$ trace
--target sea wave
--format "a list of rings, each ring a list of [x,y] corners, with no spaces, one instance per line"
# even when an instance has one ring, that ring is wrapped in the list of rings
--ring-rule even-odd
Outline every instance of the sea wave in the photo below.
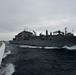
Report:
[[[70,46],[71,47],[64,45],[66,46],[60,47],[55,47],[51,46],[53,47],[49,47],[45,46],[47,47],[35,46],[23,45],[19,45],[20,48],[38,48],[51,49],[59,49],[64,48],[70,50],[76,50],[76,45]]]
[[[13,64],[9,64],[6,68],[6,72],[5,75],[12,75],[15,71],[15,66]]]
[[[15,71],[15,67],[11,62],[10,64],[6,64],[4,68],[3,66],[1,70],[0,68],[0,75],[12,75]]]
[[[49,46],[43,47],[39,46],[35,46],[23,45],[19,45],[20,48],[38,48],[42,49],[40,48],[49,49],[58,49],[60,47],[47,47]]]
[[[59,49],[59,47],[44,47],[44,49]]]
[[[70,46],[71,47],[65,45],[65,46],[61,48],[64,48],[70,50],[76,50],[76,45]]]
[[[39,46],[34,46],[24,45],[19,45],[20,48],[43,48]]]
[[[7,55],[11,54],[11,51],[8,51],[3,54],[3,58],[7,57]]]

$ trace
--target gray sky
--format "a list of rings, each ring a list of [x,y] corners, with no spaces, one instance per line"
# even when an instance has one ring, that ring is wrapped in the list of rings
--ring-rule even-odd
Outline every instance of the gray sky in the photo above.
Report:
[[[66,27],[68,28],[68,32],[69,31],[75,30],[74,31],[76,35],[76,0],[0,0],[0,40],[9,40],[13,38],[14,36],[15,35],[24,29],[24,28],[33,31],[31,30],[35,30],[37,33],[41,32],[45,33],[46,28],[49,32],[52,31],[60,30],[64,31],[65,26]]]

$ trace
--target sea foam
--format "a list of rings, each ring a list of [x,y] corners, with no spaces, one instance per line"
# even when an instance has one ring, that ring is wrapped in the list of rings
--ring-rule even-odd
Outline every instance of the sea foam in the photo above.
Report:
[[[44,49],[58,49],[60,47],[44,47]]]
[[[42,49],[40,48],[49,49],[58,49],[60,47],[46,47],[48,46],[44,47],[39,46],[35,46],[23,45],[19,45],[20,48],[38,48]]]
[[[69,50],[76,50],[76,45],[72,45],[74,46],[69,46],[71,47],[67,46],[61,47],[64,48],[65,48]]]
[[[19,45],[19,47],[24,48],[43,48],[39,46],[35,46],[23,45]]]
[[[0,70],[0,75],[12,75],[15,71],[15,67],[12,63],[8,63],[10,64],[5,64],[7,65],[3,66],[2,67]]]
[[[7,57],[7,55],[11,54],[11,51],[8,51],[3,54],[3,58]]]
[[[15,71],[15,67],[11,62],[5,69],[5,75],[12,75]]]

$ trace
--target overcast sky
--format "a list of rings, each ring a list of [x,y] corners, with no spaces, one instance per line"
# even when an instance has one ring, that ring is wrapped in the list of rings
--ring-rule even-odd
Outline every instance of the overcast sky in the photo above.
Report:
[[[76,0],[0,0],[0,40],[9,40],[13,38],[14,36],[15,35],[20,32],[25,28],[27,31],[27,29],[31,31],[34,30],[38,33],[41,32],[45,33],[45,30],[48,30],[49,32],[53,31],[52,32],[57,30],[61,30],[64,31],[64,28],[67,27],[68,29],[68,31],[70,31],[74,30],[75,34],[76,32]]]

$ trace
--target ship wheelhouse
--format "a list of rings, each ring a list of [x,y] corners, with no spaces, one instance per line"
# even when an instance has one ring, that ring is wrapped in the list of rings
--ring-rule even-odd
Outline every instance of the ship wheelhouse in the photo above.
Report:
[[[25,31],[23,31],[18,34],[14,36],[16,37],[12,39],[18,41],[21,40],[28,40],[33,37],[33,33],[31,32]]]

